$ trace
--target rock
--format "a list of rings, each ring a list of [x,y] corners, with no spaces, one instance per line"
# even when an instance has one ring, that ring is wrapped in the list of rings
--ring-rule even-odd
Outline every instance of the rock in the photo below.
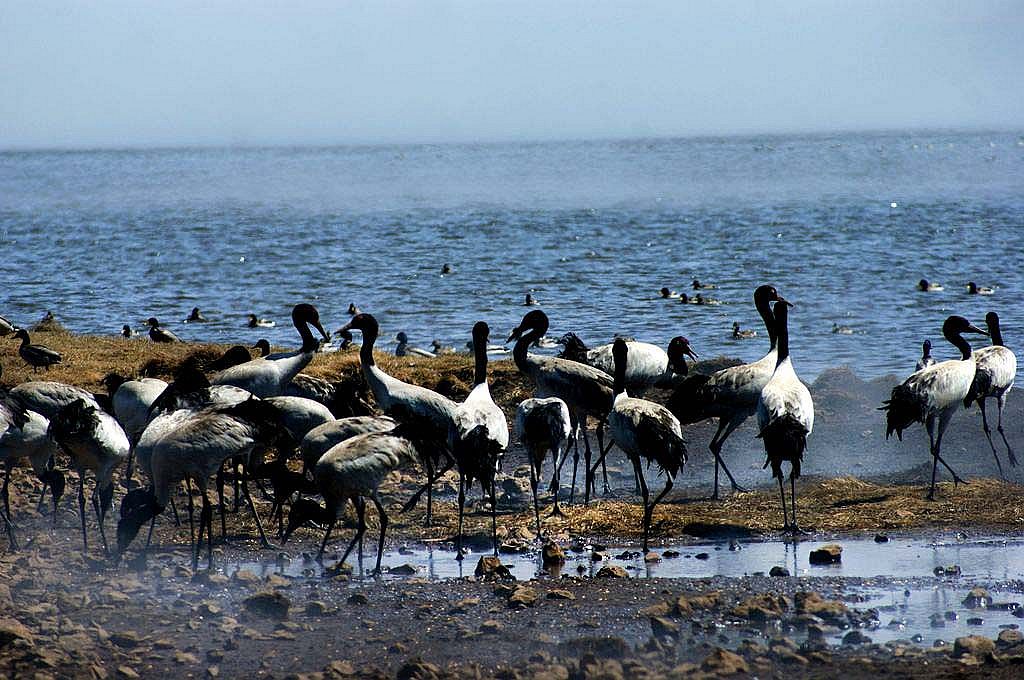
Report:
[[[992,600],[987,590],[981,587],[974,587],[969,592],[962,602],[963,606],[969,609],[985,608]]]
[[[818,593],[814,591],[806,592],[801,591],[795,594],[796,609],[798,613],[814,615],[831,624],[838,625],[847,621],[848,609],[844,603],[836,600],[826,600]]]
[[[666,550],[662,553],[662,557],[666,559],[671,559],[678,558],[682,555],[679,551],[670,549]]]
[[[942,614],[936,612],[930,615],[929,619],[931,628],[941,628],[945,627],[945,620]]]
[[[842,547],[838,544],[828,544],[817,549],[811,551],[809,555],[809,562],[813,565],[823,565],[836,564],[841,562]]]
[[[28,628],[15,619],[11,618],[0,618],[0,650],[17,640],[21,640],[30,645],[34,645],[34,636]]]
[[[874,540],[877,543],[886,543],[890,540],[887,534],[883,533],[879,533],[875,535]]]
[[[140,677],[138,673],[131,667],[126,665],[122,665],[117,668],[118,673],[123,677],[127,678],[130,680],[138,680]]]
[[[542,561],[544,565],[564,564],[566,558],[564,550],[557,544],[553,542],[546,542],[542,549]]]
[[[489,555],[480,557],[474,573],[477,578],[483,580],[515,580],[507,566],[503,565],[498,557]]]
[[[661,556],[656,553],[652,552],[647,552],[644,556],[644,562],[649,564],[652,563],[656,563],[661,561]]]
[[[327,603],[317,600],[312,600],[307,603],[305,613],[309,616],[324,616],[330,611]]]
[[[717,647],[701,662],[700,669],[706,672],[721,675],[746,674],[750,672],[747,662],[740,656],[734,653],[718,647]]]
[[[286,596],[275,591],[262,591],[246,598],[242,603],[245,610],[251,614],[279,620],[287,618],[291,602]]]
[[[961,568],[957,565],[951,565],[947,566],[938,566],[934,568],[933,572],[935,576],[940,577],[948,576],[951,577],[959,577],[961,574]]]
[[[568,590],[562,589],[554,589],[549,591],[546,595],[547,599],[556,600],[575,600],[576,598],[575,594]]]
[[[222,616],[223,612],[222,608],[215,602],[210,599],[199,604],[196,609],[197,614],[203,617],[210,618]]]
[[[182,651],[176,651],[174,657],[175,663],[180,665],[191,664],[196,664],[200,661],[194,654]]]
[[[500,633],[504,629],[504,625],[500,622],[495,620],[485,620],[480,625],[479,629],[482,634],[489,635],[495,635]]]
[[[843,645],[855,645],[868,644],[872,642],[871,638],[858,630],[852,630],[845,635],[842,640]]]
[[[533,606],[539,598],[539,594],[535,589],[524,586],[520,586],[513,591],[508,600],[508,607],[515,609],[522,609]]]
[[[433,664],[425,662],[422,659],[416,658],[408,661],[399,668],[395,676],[397,680],[430,680],[439,677],[441,672],[439,667]]]
[[[349,596],[346,600],[347,603],[353,605],[365,605],[369,603],[369,598],[365,594],[357,592]]]
[[[702,552],[695,555],[695,559],[700,560],[708,560],[710,557],[709,553],[706,552]]]
[[[233,573],[232,580],[236,583],[253,587],[259,586],[262,580],[252,571],[245,569],[241,569]]]
[[[219,666],[215,665],[211,665],[206,670],[206,676],[212,680],[220,677],[220,671]]]
[[[356,669],[350,661],[344,660],[335,660],[328,664],[324,669],[325,676],[330,677],[346,677],[356,675]]]
[[[982,617],[969,617],[966,621],[967,625],[979,626],[984,624],[984,621]]]
[[[785,596],[768,593],[764,593],[748,598],[732,609],[732,616],[757,622],[763,622],[768,620],[781,618],[784,612],[789,609],[789,602]]]
[[[389,573],[393,575],[403,575],[408,576],[415,575],[417,571],[416,567],[408,563],[388,569]]]
[[[1000,631],[996,640],[996,645],[1001,648],[1013,647],[1024,643],[1024,634],[1022,634],[1020,630],[1010,629],[1005,629]]]
[[[628,578],[628,574],[624,568],[616,565],[605,565],[597,572],[596,577],[601,578]]]
[[[639,613],[643,616],[652,617],[660,617],[669,616],[672,611],[672,606],[667,602],[662,601],[641,609]]]
[[[651,616],[649,619],[654,637],[658,639],[668,638],[675,640],[679,638],[680,634],[680,626],[672,620],[662,616]]]
[[[115,632],[111,633],[109,639],[111,643],[123,649],[134,649],[143,641],[137,633],[130,631],[125,631],[123,632]]]
[[[211,663],[219,663],[224,659],[224,655],[223,651],[216,649],[209,649],[206,654],[206,660]]]
[[[994,654],[995,650],[995,643],[987,637],[975,635],[957,637],[954,643],[953,655],[957,657],[969,655],[982,660],[991,658]]]
[[[789,577],[790,573],[788,569],[784,567],[778,566],[773,566],[769,572],[769,576],[774,577]]]

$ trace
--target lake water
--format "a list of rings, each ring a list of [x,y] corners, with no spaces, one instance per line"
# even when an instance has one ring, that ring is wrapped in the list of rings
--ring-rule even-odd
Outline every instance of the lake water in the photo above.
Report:
[[[50,309],[75,332],[110,334],[155,314],[184,339],[243,342],[266,336],[275,344],[298,344],[287,313],[299,301],[313,301],[330,330],[344,324],[350,301],[380,318],[384,342],[403,329],[415,344],[426,345],[434,338],[462,347],[475,320],[487,320],[498,341],[520,320],[527,291],[540,300],[552,323],[552,336],[571,330],[593,345],[622,333],[661,344],[682,333],[701,354],[758,358],[767,341],[730,339],[731,322],[761,331],[750,295],[759,283],[770,282],[797,305],[791,314],[793,359],[802,375],[811,379],[826,367],[848,364],[864,377],[912,371],[923,338],[931,337],[941,358],[954,353],[939,335],[943,318],[955,312],[980,323],[988,309],[999,311],[1011,347],[1023,331],[1024,136],[1020,133],[897,132],[872,134],[740,137],[516,144],[223,149],[184,149],[0,153],[0,314],[28,326]],[[656,299],[662,285],[683,291],[694,277],[719,285],[707,293],[724,304],[704,307]],[[249,311],[278,321],[275,329],[249,330],[243,325]],[[923,277],[946,285],[942,293],[917,293],[914,284]],[[967,280],[997,288],[992,297],[966,295]],[[192,306],[200,306],[211,323],[181,325]],[[832,333],[834,322],[854,329],[852,336]],[[456,272],[441,277],[445,262]]]

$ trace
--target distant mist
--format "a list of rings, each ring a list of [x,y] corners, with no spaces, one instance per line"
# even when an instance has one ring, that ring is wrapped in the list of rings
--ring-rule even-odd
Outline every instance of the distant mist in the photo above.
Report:
[[[643,2],[307,2],[145,2],[118,0],[82,3],[46,1],[5,4],[0,22],[0,148],[480,141],[938,127],[1011,129],[1024,125],[1024,4],[1012,1],[936,1],[825,3],[814,1],[684,3],[670,0]]]

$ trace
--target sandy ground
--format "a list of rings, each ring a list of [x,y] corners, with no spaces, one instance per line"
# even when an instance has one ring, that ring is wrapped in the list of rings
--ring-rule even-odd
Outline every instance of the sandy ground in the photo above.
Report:
[[[147,561],[138,558],[143,534],[120,564],[105,558],[93,518],[89,516],[90,551],[82,553],[73,475],[53,529],[48,508],[35,512],[38,483],[20,468],[15,471],[11,503],[23,548],[0,555],[0,672],[11,677],[312,677],[470,677],[627,678],[741,674],[780,677],[1020,677],[1024,670],[1024,646],[1009,632],[998,641],[971,640],[936,648],[911,644],[826,646],[813,641],[816,628],[858,625],[860,613],[841,601],[858,580],[820,577],[780,578],[644,579],[565,576],[518,583],[474,578],[431,583],[418,577],[356,578],[344,571],[328,577],[226,576],[221,566],[239,561],[297,559],[316,545],[320,532],[302,528],[284,549],[260,549],[249,515],[228,513],[228,543],[220,543],[218,523],[214,570],[191,571],[188,528],[161,517]],[[910,536],[934,529],[1012,535],[1024,532],[1024,513],[1015,469],[1008,482],[993,480],[994,465],[976,413],[958,415],[945,446],[950,462],[972,483],[956,487],[944,481],[934,503],[923,499],[930,468],[920,427],[902,444],[884,441],[882,415],[875,410],[896,379],[865,382],[844,371],[834,371],[811,385],[819,416],[808,450],[807,477],[798,485],[800,522],[819,538],[899,530]],[[675,491],[655,515],[653,534],[657,543],[737,536],[773,536],[782,522],[777,497],[749,423],[726,444],[725,456],[743,483],[758,489],[708,501],[712,466],[705,449],[714,427],[706,423],[686,429],[692,455]],[[565,519],[545,518],[543,533],[564,547],[577,540],[637,541],[640,513],[624,461],[614,452],[609,462],[613,492],[588,505],[567,507]],[[167,369],[194,348],[153,348],[149,343],[42,334],[47,344],[68,353],[68,364],[47,376],[99,390],[99,379],[109,369],[130,373],[157,357]],[[418,483],[415,470],[389,479],[384,498],[393,522],[390,543],[446,540],[455,532],[452,477],[441,485],[434,527],[423,528],[422,507],[404,516],[397,511]],[[533,520],[521,450],[513,446],[502,469],[500,539],[510,547],[533,542]],[[467,357],[386,362],[388,370],[459,397],[472,370]],[[510,361],[494,364],[495,394],[509,412],[527,391]],[[310,372],[335,378],[356,373],[352,355],[318,357]],[[14,343],[0,343],[6,384],[32,377],[18,363]],[[485,540],[490,522],[473,494],[468,534],[478,543]],[[1020,401],[1012,398],[1005,419],[1011,446],[1023,441]],[[1024,583],[1014,581],[978,584],[1010,593],[1024,593]],[[351,523],[336,534],[329,551],[334,555],[350,536]],[[121,489],[106,529],[112,538]],[[265,517],[271,504],[257,492],[259,510]],[[371,547],[377,520],[371,514]],[[182,490],[176,506],[187,507]]]

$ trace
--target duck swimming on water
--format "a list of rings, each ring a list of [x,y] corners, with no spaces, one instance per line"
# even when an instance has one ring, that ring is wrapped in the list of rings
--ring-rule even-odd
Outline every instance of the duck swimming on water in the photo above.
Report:
[[[715,284],[706,284],[701,282],[695,278],[692,282],[692,290],[711,289],[716,289],[719,287]]]
[[[524,306],[537,306],[541,303],[529,293],[527,293],[525,297]]]
[[[757,331],[750,329],[741,329],[739,322],[733,322],[732,327],[732,337],[738,339],[748,339],[757,337]]]
[[[271,328],[276,326],[275,321],[260,318],[255,314],[251,313],[247,315],[248,320],[247,323],[247,328]]]
[[[993,295],[995,291],[992,287],[984,286],[979,286],[973,281],[969,281],[967,284],[967,290],[968,294],[977,295],[984,295],[988,296]]]
[[[425,349],[408,344],[408,337],[404,331],[398,333],[395,338],[398,343],[395,352],[395,356],[401,357],[408,356],[419,356],[432,358],[437,355]]]
[[[659,292],[662,299],[676,299],[680,297],[679,293],[670,289],[667,287],[662,287]]]
[[[207,322],[208,320],[201,312],[198,307],[193,307],[188,317],[183,321],[184,323],[203,322]]]
[[[917,290],[923,292],[939,292],[944,290],[944,288],[941,284],[929,282],[927,279],[921,279],[917,285]]]

